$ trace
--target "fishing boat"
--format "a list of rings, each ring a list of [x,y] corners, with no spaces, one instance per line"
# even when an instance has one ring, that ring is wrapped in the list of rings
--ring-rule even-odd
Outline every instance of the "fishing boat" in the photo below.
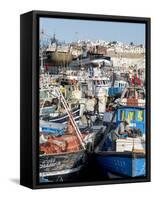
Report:
[[[134,104],[129,105],[125,106],[121,106],[121,103],[126,93],[124,91],[118,104],[114,111],[109,111],[104,114],[103,124],[106,126],[106,130],[104,131],[104,135],[102,140],[95,150],[95,157],[102,173],[106,174],[110,173],[116,175],[116,177],[131,177],[146,176],[146,162],[145,157],[146,159],[145,144],[145,119],[146,121],[145,115],[145,106],[134,106]],[[112,137],[112,133],[120,124],[128,119],[129,122],[129,127],[132,131],[130,136],[125,132],[119,136],[113,141]]]
[[[83,169],[85,171],[88,167],[89,161],[92,161],[91,160],[88,153],[86,152],[91,152],[96,145],[100,140],[102,136],[102,128],[98,127],[93,127],[93,129],[91,132],[88,130],[84,130],[81,134],[81,138],[83,142],[84,143],[81,143],[79,138],[75,135],[70,134],[70,128],[72,131],[72,127],[68,125],[69,128],[65,131],[65,134],[56,136],[56,137],[48,133],[48,135],[43,133],[46,138],[49,138],[46,140],[43,141],[45,142],[40,142],[40,157],[39,161],[40,165],[40,182],[59,182],[67,180],[68,181],[70,181],[75,177],[77,181],[78,179],[82,173]]]
[[[124,96],[120,103],[122,105],[135,106],[144,107],[145,105],[145,92],[144,88],[138,87],[127,87],[125,91],[124,89]]]
[[[97,153],[96,161],[101,168],[103,172],[103,176],[105,174],[112,174],[117,175],[114,177],[134,177],[145,176],[146,174],[146,168],[145,153],[139,152],[111,152],[113,151],[105,152],[100,152],[102,151],[98,152]]]
[[[110,87],[111,87],[111,82],[109,78],[107,77],[95,77],[93,78],[95,89],[95,95],[98,97],[100,97],[104,95],[104,93],[107,97],[108,96],[108,92]]]
[[[127,86],[128,88],[128,83],[126,81],[120,80],[115,80],[114,85],[108,89],[108,92],[109,96],[114,96],[122,93]]]
[[[54,117],[55,116],[47,115],[42,117],[42,120],[47,121],[54,123],[58,123],[67,124],[69,117],[67,113],[65,112],[61,114],[59,112],[58,116]],[[79,122],[80,116],[80,107],[78,106],[77,108],[73,108],[71,111],[74,118],[76,122]]]
[[[71,62],[73,58],[73,57],[70,51],[71,47],[69,45],[59,44],[58,39],[57,41],[56,36],[55,33],[51,39],[51,43],[48,46],[45,52],[45,63],[52,65],[54,64],[55,65],[63,65],[71,63]]]
[[[40,120],[47,121],[54,123],[58,123],[67,124],[69,117],[66,111],[61,105],[61,99],[58,95],[56,89],[57,86],[50,86],[50,89],[42,89],[41,91],[40,104]],[[71,112],[76,122],[79,122],[80,114],[80,105],[74,105],[71,109]],[[60,90],[62,90],[61,87]],[[71,107],[71,105],[69,106]]]
[[[85,149],[86,149],[86,145],[85,143],[82,135],[71,111],[67,104],[65,99],[58,87],[57,89],[57,93],[60,98],[63,105],[69,118],[68,121],[67,128],[64,135],[58,136],[54,136],[50,134],[44,134],[44,132],[40,131],[40,149],[39,170],[40,182],[49,181],[47,182],[64,181],[66,176],[68,177],[69,176],[75,173],[77,173],[85,166],[87,161],[87,157]],[[43,135],[43,140],[42,138]]]
[[[73,176],[83,169],[84,168],[86,163],[87,163],[87,156],[84,150],[79,150],[81,151],[78,151],[62,153],[44,155],[40,155],[40,160],[39,158],[40,166],[40,179],[41,181],[43,177],[44,178],[49,182],[59,182],[66,180],[64,179],[70,180],[67,178]]]
[[[65,125],[61,123],[56,123],[48,122],[41,120],[40,121],[40,127],[39,125],[40,129],[40,132],[44,132],[42,133],[47,134],[57,136],[63,135],[65,131],[66,127]]]

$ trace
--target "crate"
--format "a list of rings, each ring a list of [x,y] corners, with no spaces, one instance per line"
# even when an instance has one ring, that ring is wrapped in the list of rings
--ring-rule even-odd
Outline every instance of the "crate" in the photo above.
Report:
[[[132,151],[144,151],[145,147],[145,141],[141,138],[129,138],[129,137],[125,139],[117,139],[116,142],[116,152]]]

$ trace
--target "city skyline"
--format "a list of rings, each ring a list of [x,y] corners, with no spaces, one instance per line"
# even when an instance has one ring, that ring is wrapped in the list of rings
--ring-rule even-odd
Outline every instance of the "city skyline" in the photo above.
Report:
[[[84,20],[68,19],[46,18],[40,18],[40,32],[43,30],[45,34],[51,37],[55,34],[56,34],[56,38],[60,41],[64,41],[67,43],[80,40],[87,40],[94,41],[98,40],[109,41],[109,42],[114,41],[119,41],[123,43],[128,44],[132,42],[137,45],[141,44],[145,45],[145,24],[133,23],[114,22],[98,21]]]

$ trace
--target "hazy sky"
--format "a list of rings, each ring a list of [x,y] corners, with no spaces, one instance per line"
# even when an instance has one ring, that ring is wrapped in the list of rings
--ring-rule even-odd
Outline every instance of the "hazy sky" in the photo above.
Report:
[[[40,18],[40,30],[44,29],[44,33],[50,36],[52,36],[54,32],[56,34],[56,38],[60,41],[70,42],[80,40],[88,40],[88,39],[93,41],[97,40],[114,41],[120,41],[125,43],[129,43],[132,42],[135,44],[145,44],[145,24],[129,23],[113,22],[82,20],[57,19],[55,18]]]

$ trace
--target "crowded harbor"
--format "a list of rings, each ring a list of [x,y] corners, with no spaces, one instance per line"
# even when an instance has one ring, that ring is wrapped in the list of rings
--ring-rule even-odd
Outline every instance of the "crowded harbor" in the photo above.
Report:
[[[145,107],[146,103],[145,76],[145,48],[143,44],[126,43],[114,40],[113,41],[80,39],[77,38],[72,41],[66,42],[61,40],[55,33],[49,36],[41,26],[40,33],[39,62],[39,141],[39,179],[41,183],[48,182],[52,183],[59,182],[95,181],[98,180],[121,179],[127,177],[140,177],[146,175],[146,152],[145,148],[146,138],[146,112]]]

